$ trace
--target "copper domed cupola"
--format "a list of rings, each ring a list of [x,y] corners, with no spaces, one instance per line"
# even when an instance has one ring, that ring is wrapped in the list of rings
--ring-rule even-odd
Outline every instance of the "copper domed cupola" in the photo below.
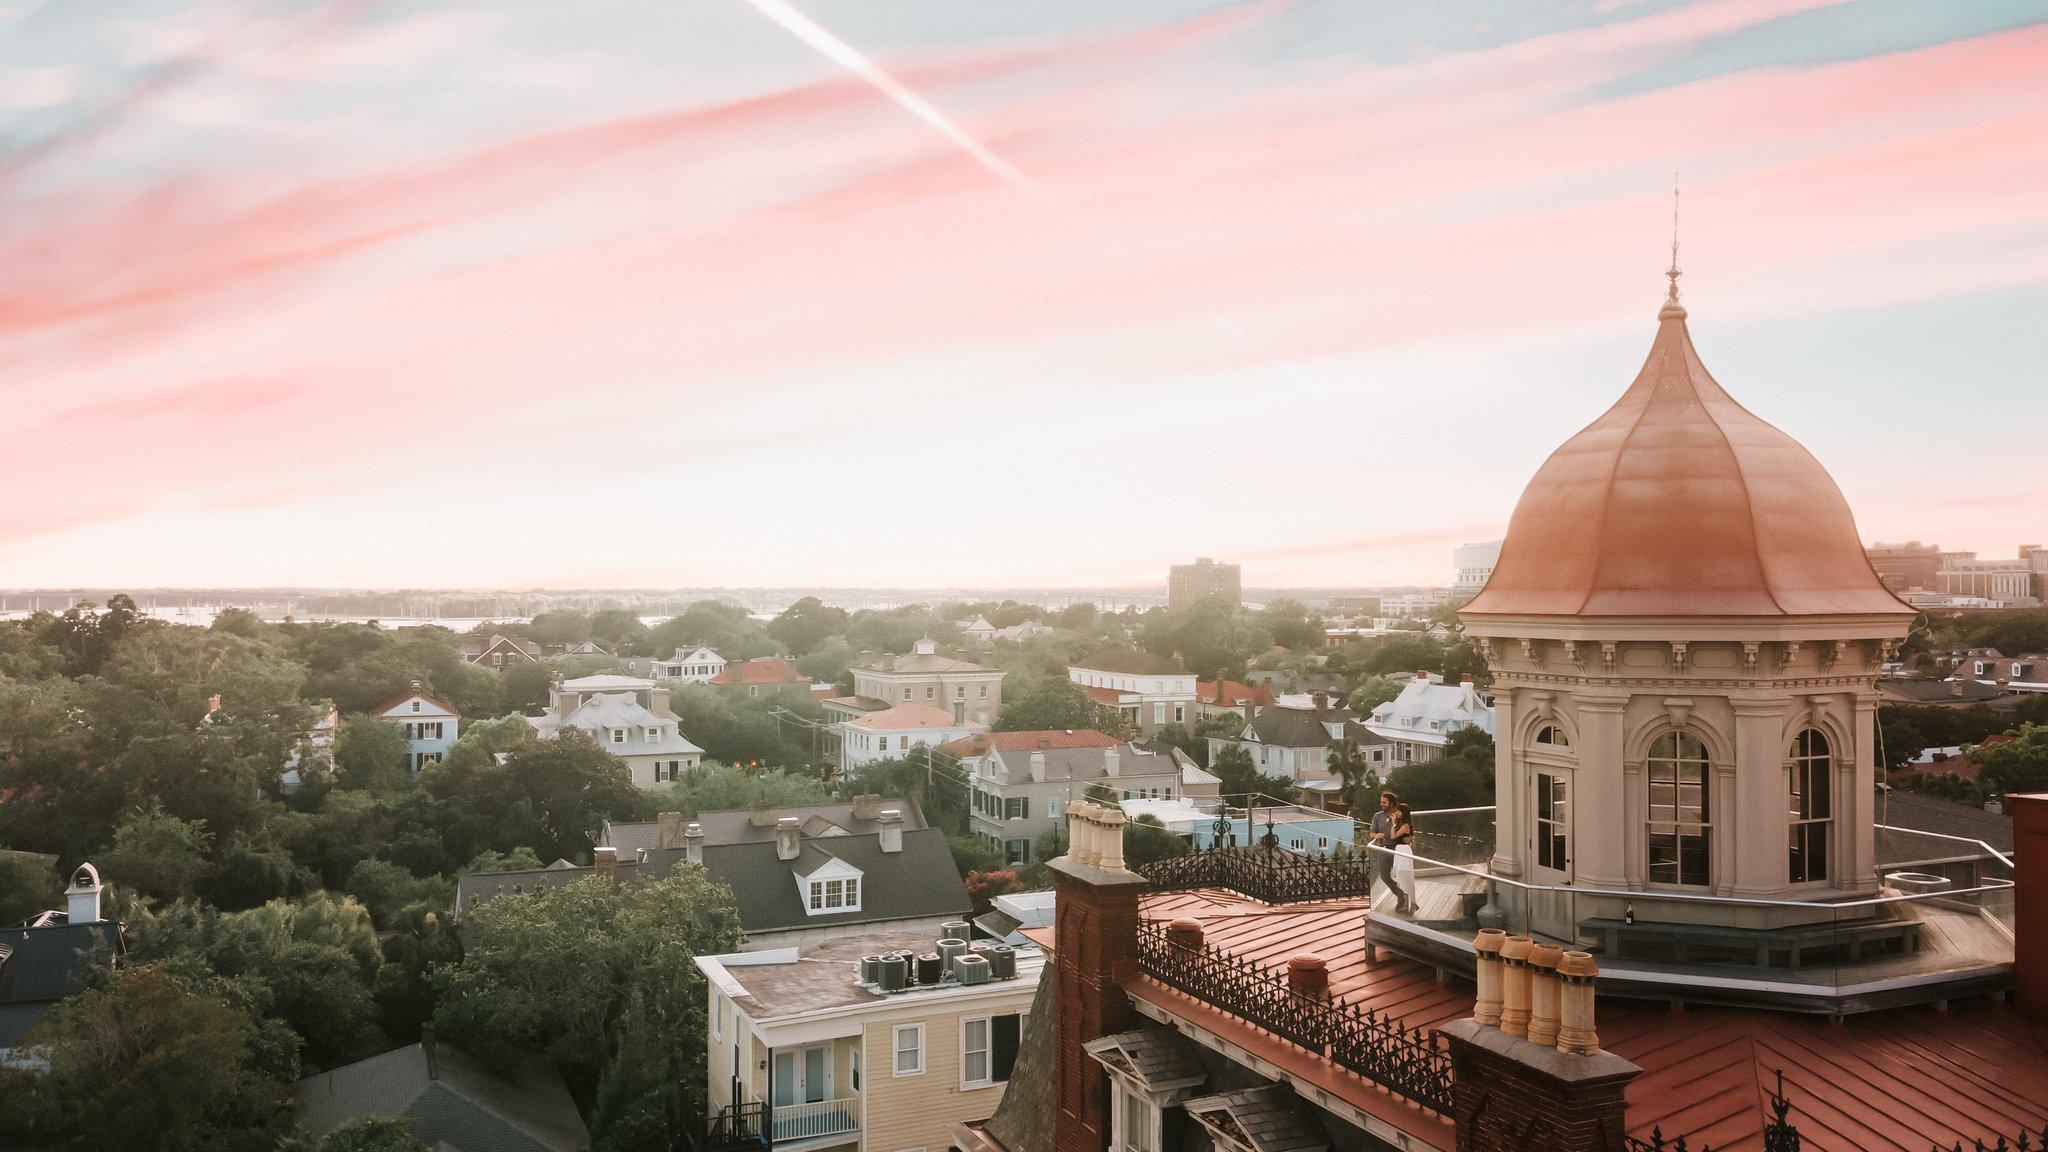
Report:
[[[1706,370],[1688,334],[1685,309],[1677,300],[1675,270],[1649,356],[1631,386],[1609,410],[1551,454],[1527,487],[1513,514],[1494,572],[1482,592],[1461,610],[1466,617],[1769,617],[1913,614],[1880,581],[1866,557],[1848,504],[1824,468],[1801,444],[1735,402]]]

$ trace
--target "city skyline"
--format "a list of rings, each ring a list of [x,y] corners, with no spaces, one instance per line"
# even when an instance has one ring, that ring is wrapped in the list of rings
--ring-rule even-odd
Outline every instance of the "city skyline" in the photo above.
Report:
[[[868,5],[758,1],[653,11],[363,3],[124,4],[115,20],[52,4],[0,4],[0,392],[13,415],[0,440],[16,481],[0,493],[0,573],[14,586],[1136,587],[1201,554],[1243,565],[1248,587],[1444,585],[1452,546],[1499,537],[1535,465],[1621,394],[1651,342],[1669,240],[1672,170],[1683,179],[1682,284],[1702,354],[1734,397],[1808,446],[1843,487],[1864,541],[1919,539],[1995,557],[2048,537],[2048,489],[2026,469],[1955,468],[1962,459],[2027,459],[2048,419],[2041,310],[2048,296],[2048,25],[2024,4],[1947,8],[1792,0],[1551,5],[1538,17],[1488,8],[1468,25],[1392,12],[1368,27],[1327,3],[1154,4],[1112,19],[1073,3],[923,13],[911,23]]]

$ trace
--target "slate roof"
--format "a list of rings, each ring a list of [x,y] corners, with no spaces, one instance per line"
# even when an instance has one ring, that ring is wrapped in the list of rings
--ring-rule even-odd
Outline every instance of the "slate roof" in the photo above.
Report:
[[[743,932],[756,933],[940,917],[964,917],[973,907],[954,863],[943,829],[906,827],[912,817],[906,805],[901,852],[883,853],[876,834],[833,836],[804,841],[798,861],[779,860],[772,827],[768,840],[705,846],[704,866],[711,879],[733,890]],[[566,868],[462,875],[457,881],[456,909],[458,918],[498,895],[566,886],[599,874],[594,867]],[[863,873],[861,910],[809,916],[795,876],[812,871],[827,857],[842,859]],[[615,864],[621,884],[663,879],[685,857],[685,849],[654,849]]]
[[[1258,743],[1270,746],[1294,748],[1326,748],[1335,742],[1324,722],[1315,712],[1303,709],[1276,706],[1263,709],[1246,726],[1245,732]],[[1346,712],[1325,713],[1335,720],[1350,720]]]
[[[876,835],[833,837],[805,842],[799,861],[780,861],[773,842],[707,846],[703,854],[709,876],[733,890],[743,931],[751,933],[951,916],[963,918],[973,908],[951,855],[944,830],[934,828],[903,832],[901,852],[884,853]],[[851,912],[808,914],[795,876],[798,871],[809,873],[827,856],[845,861],[862,872],[862,909]]]
[[[1880,695],[1891,696],[1908,703],[1960,706],[2009,698],[2013,695],[1999,685],[1972,680],[1946,681],[1906,679],[1879,679],[1877,686]]]
[[[1054,1091],[1055,1030],[1052,1026],[1056,1001],[1054,964],[1045,964],[1021,1034],[1011,1078],[994,1113],[984,1123],[988,1135],[1013,1152],[1049,1152],[1053,1147],[1054,1122],[1059,1110]]]
[[[1332,1140],[1306,1104],[1290,1088],[1275,1083],[1217,1095],[1189,1099],[1184,1106],[1189,1115],[1222,1139],[1253,1152],[1302,1152],[1307,1149],[1328,1148]]]
[[[995,753],[995,759],[1000,768],[998,775],[1005,784],[1031,783],[1030,764],[1033,753],[1044,751],[1046,781],[1090,781],[1107,778],[1104,747],[1083,746],[1040,750],[1034,747]],[[1118,748],[1118,779],[1163,776],[1179,778],[1182,766],[1174,756],[1150,751],[1133,745]]]
[[[596,734],[611,728],[626,728],[632,730],[629,743],[616,745],[600,739],[600,744],[617,756],[701,755],[704,750],[673,729],[675,719],[659,717],[625,693],[603,693],[587,699],[566,717],[557,718],[551,715],[527,718],[537,733],[544,737],[554,736],[562,727],[573,727]],[[663,739],[648,743],[642,737],[646,728],[661,728]]]
[[[11,1047],[48,1007],[76,991],[85,973],[88,959],[96,948],[117,956],[126,949],[119,924],[105,920],[84,924],[54,923],[39,927],[14,926],[0,931],[0,1048]]]
[[[1088,670],[1130,675],[1187,675],[1186,670],[1179,660],[1157,656],[1144,651],[1128,650],[1099,652],[1075,662],[1072,667]]]
[[[1062,730],[994,731],[962,738],[944,745],[943,749],[962,756],[977,755],[991,749],[1004,751],[1019,750],[1075,748],[1111,748],[1122,742],[1116,737],[1093,729],[1066,729]]]
[[[649,679],[611,674],[596,674],[563,681],[560,687],[566,692],[579,693],[650,690],[657,687],[656,682]]]
[[[697,822],[704,832],[706,846],[713,846],[747,842],[774,842],[777,831],[772,821],[764,826],[752,823],[752,812],[747,810],[704,811],[684,822]],[[795,805],[778,807],[774,813],[777,818],[793,816],[806,821],[815,816],[821,816],[851,834],[866,834],[876,832],[879,827],[875,820],[855,820],[851,800],[813,805]],[[903,829],[907,832],[925,829],[926,823],[920,808],[909,799],[885,798],[880,801],[877,811],[893,809],[903,814]],[[635,825],[612,825],[614,829],[639,826]]]
[[[1175,1084],[1202,1080],[1207,1073],[1193,1044],[1173,1029],[1152,1027],[1106,1036],[1085,1043],[1084,1048],[1099,1059],[1113,1052],[1120,1058],[1122,1066],[1135,1076],[1148,1090],[1160,1092]]]
[[[1953,802],[1892,788],[1887,796],[1882,794],[1876,804],[1887,826],[1981,841],[2006,854],[2014,851],[2013,818],[2009,815],[1987,811],[1980,806]],[[1967,851],[1969,846],[1957,845],[1958,851]]]
[[[420,1045],[410,1045],[303,1080],[294,1087],[300,1123],[317,1136],[356,1118],[402,1118],[415,1137],[431,1147],[452,1149],[456,1152],[579,1152],[589,1144],[588,1132],[557,1072],[537,1055],[523,1060],[509,1078],[496,1076],[477,1061],[444,1041],[436,1045],[431,1076],[425,1051]]]

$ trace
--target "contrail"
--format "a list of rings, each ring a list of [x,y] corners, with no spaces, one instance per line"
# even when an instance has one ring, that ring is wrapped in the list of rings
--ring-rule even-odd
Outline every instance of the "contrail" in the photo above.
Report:
[[[858,50],[793,7],[787,0],[744,0],[818,53],[875,87],[895,103],[933,128],[992,174],[1050,209],[1059,221],[1105,251],[1113,249],[1118,241],[1088,221],[1076,218],[1020,170],[985,145]],[[1262,342],[1234,322],[1213,315],[1202,318],[1206,323],[1297,383],[1313,383],[1293,362],[1272,357]]]
[[[940,111],[837,36],[793,7],[787,0],[746,0],[750,5],[828,59],[862,79],[933,128],[1001,180],[1042,200],[1045,195],[1022,172],[988,148]]]

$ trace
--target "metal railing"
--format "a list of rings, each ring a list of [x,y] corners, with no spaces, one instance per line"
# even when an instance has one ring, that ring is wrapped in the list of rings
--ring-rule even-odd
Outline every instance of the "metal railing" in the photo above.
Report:
[[[1181,856],[1160,859],[1136,869],[1159,890],[1179,890],[1221,887],[1269,904],[1279,904],[1370,896],[1372,878],[1364,871],[1314,857],[1301,855],[1276,847],[1259,845],[1246,847],[1216,847]]]
[[[1311,997],[1292,990],[1285,972],[1239,959],[1211,945],[1189,948],[1172,941],[1162,923],[1144,922],[1138,928],[1138,960],[1142,972],[1219,1010],[1248,1021],[1401,1096],[1448,1117],[1451,1113],[1452,1070],[1447,1046],[1435,1033],[1403,1027],[1399,1022],[1338,997]]]
[[[776,1144],[858,1131],[859,1127],[859,1099],[850,1097],[774,1107],[772,1117],[772,1137]]]
[[[701,1152],[728,1152],[735,1149],[765,1148],[769,1144],[766,1105],[759,1101],[749,1101],[726,1106],[706,1119],[705,1140],[699,1146]]]

